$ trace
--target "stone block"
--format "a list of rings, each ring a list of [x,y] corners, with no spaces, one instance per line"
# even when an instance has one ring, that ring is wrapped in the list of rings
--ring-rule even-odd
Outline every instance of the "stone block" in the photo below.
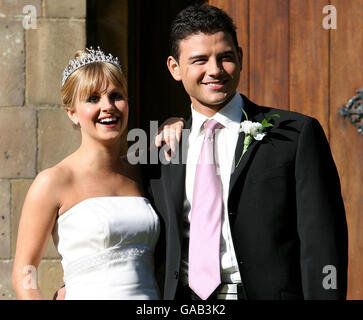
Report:
[[[15,253],[18,229],[21,213],[24,201],[28,190],[30,186],[33,181],[31,180],[12,180],[12,186],[11,190],[12,194],[11,205],[12,219],[11,223],[12,229],[11,235],[12,245],[12,249],[13,257]],[[54,245],[52,237],[51,236],[47,246],[43,258],[58,258],[60,257]]]
[[[12,285],[11,277],[13,265],[13,261],[9,260],[0,260],[0,300],[16,300],[16,296],[13,288]]]
[[[0,106],[11,106],[15,105],[20,106],[24,104],[25,81],[24,36],[24,31],[21,22],[7,19],[0,19],[0,75],[1,73],[0,82]]]
[[[64,284],[63,279],[63,270],[61,265],[60,260],[42,260],[38,268],[38,281],[39,287],[42,293],[44,298],[48,300],[52,300],[55,292]]]
[[[60,94],[62,75],[64,69],[68,64],[69,60],[73,58],[76,51],[85,48],[86,42],[86,26],[85,21],[67,20],[39,20],[37,29],[33,30],[31,29],[27,31],[26,51],[27,89],[27,99],[28,103],[33,105],[46,104],[61,104]]]
[[[35,9],[35,13],[37,17],[41,16],[41,0],[2,0],[0,3],[0,17],[21,17],[30,13],[26,10],[25,9],[23,13],[23,8],[28,5],[32,5]]]
[[[10,182],[5,180],[0,180],[0,259],[9,259],[11,255],[10,229]]]
[[[44,0],[44,16],[54,18],[58,17],[65,18],[86,18],[86,0],[80,0],[76,1],[72,0],[61,0],[63,1],[55,0]]]
[[[37,279],[39,287],[43,295],[44,299],[48,300],[52,299],[54,294],[63,284],[63,270],[61,265],[60,260],[42,260],[39,265],[37,272]],[[16,300],[17,298],[14,290],[12,284],[11,277],[13,265],[13,260],[0,260],[0,300]]]
[[[33,178],[35,175],[36,164],[35,166],[36,154],[36,111],[30,108],[14,107],[7,107],[5,108],[0,108],[0,178]]]
[[[52,109],[47,109],[39,110],[38,115],[38,172],[53,166],[77,149],[81,143],[81,137],[79,129],[75,129],[72,122],[68,117],[65,110],[62,108],[56,108]]]

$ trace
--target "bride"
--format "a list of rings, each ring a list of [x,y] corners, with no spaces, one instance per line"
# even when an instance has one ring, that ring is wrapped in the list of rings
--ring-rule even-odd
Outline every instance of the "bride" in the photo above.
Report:
[[[64,71],[61,92],[62,102],[70,119],[81,130],[82,142],[78,149],[55,166],[39,173],[28,192],[24,203],[19,227],[17,244],[12,277],[14,289],[19,299],[42,299],[43,297],[38,285],[29,289],[24,283],[25,278],[30,276],[23,273],[24,268],[31,266],[37,269],[51,234],[58,251],[62,258],[66,291],[65,299],[159,299],[158,289],[154,276],[153,252],[159,235],[159,222],[158,217],[143,193],[138,167],[129,164],[126,157],[120,158],[120,138],[127,125],[129,111],[126,82],[117,58],[105,54],[100,50],[87,49],[76,53],[76,57]],[[174,125],[179,129],[180,121]]]

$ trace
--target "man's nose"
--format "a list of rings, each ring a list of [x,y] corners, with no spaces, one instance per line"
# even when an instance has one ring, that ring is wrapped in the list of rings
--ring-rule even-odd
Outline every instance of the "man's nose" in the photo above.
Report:
[[[208,75],[213,76],[217,76],[221,74],[224,70],[221,62],[216,59],[210,59],[210,60],[208,63]]]

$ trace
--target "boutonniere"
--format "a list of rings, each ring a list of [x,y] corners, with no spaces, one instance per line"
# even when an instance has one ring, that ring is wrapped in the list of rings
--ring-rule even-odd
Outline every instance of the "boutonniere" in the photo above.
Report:
[[[242,153],[240,158],[236,166],[236,168],[237,168],[243,156],[246,152],[249,146],[252,142],[254,140],[260,141],[264,139],[267,134],[268,133],[264,130],[269,127],[273,127],[274,125],[268,122],[274,117],[278,117],[279,119],[280,115],[278,114],[274,114],[267,117],[263,119],[261,123],[259,122],[255,122],[249,121],[246,113],[242,108],[242,111],[246,119],[246,120],[242,121],[240,125],[240,133],[243,132],[245,133],[244,144]]]

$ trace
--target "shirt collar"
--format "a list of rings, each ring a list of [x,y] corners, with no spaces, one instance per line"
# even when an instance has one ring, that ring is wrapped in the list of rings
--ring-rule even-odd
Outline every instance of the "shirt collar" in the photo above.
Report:
[[[240,129],[240,124],[242,117],[242,110],[244,106],[243,100],[240,94],[237,91],[232,99],[232,100],[214,115],[210,118],[198,112],[191,105],[192,119],[192,125],[191,132],[197,135],[202,131],[201,128],[204,122],[209,119],[213,119],[217,121],[221,124],[226,128],[238,134]]]

